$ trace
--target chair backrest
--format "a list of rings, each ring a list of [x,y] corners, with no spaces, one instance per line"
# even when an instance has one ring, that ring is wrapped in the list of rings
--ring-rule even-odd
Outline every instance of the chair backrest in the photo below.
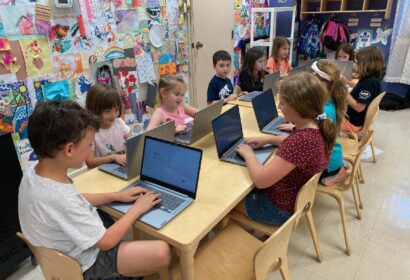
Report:
[[[295,212],[301,209],[304,209],[308,204],[308,208],[307,211],[309,211],[313,206],[314,201],[316,192],[317,184],[318,184],[321,173],[317,173],[302,186],[297,195],[295,204],[295,208],[294,210]],[[297,217],[296,224],[298,224],[299,220]]]
[[[300,217],[303,209],[299,209],[276,231],[262,244],[255,254],[254,259],[254,271],[256,280],[266,279],[267,274],[271,272],[276,271],[280,266],[282,262],[287,262],[287,258],[288,246],[292,230],[295,228],[296,222]],[[275,267],[273,265],[276,263]]]
[[[382,92],[372,100],[370,104],[369,104],[366,112],[365,119],[362,130],[361,131],[365,132],[370,128],[374,121],[380,109],[379,110],[379,105],[381,101],[385,94],[385,92]]]
[[[20,238],[27,244],[34,255],[37,261],[40,266],[44,276],[46,280],[83,280],[83,276],[81,268],[79,264],[75,260],[68,256],[56,250],[48,248],[33,245],[28,241],[22,233],[18,232],[15,234]]]

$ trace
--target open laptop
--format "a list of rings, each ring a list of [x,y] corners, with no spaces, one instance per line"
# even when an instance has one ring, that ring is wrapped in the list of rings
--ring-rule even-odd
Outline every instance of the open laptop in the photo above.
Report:
[[[237,146],[243,143],[244,141],[241,122],[239,110],[239,106],[236,105],[213,120],[212,123],[217,151],[218,156],[220,160],[244,166],[247,166],[243,158],[237,154],[236,150]],[[272,154],[274,149],[273,145],[268,145],[254,151],[258,160],[261,164],[265,163]]]
[[[140,180],[133,182],[124,189],[139,186],[154,192],[160,194],[161,201],[158,207],[153,208],[138,219],[151,226],[160,229],[195,200],[196,196],[202,156],[202,150],[146,136],[143,153]],[[116,202],[109,205],[113,208],[125,214],[134,203],[126,203]]]
[[[264,77],[264,81],[263,92],[267,90],[270,89],[276,94],[278,92],[280,75],[280,71],[279,70],[267,75]],[[253,98],[261,94],[262,92],[260,91],[253,91],[239,98],[240,102],[241,101],[251,102]]]
[[[309,72],[313,71],[311,69],[312,64],[317,61],[321,59],[320,58],[316,58],[307,61],[301,65],[297,67],[291,69],[289,73],[289,76],[294,75],[298,73],[305,72]]]
[[[122,179],[128,180],[136,176],[138,176],[141,168],[141,161],[143,149],[143,145],[145,136],[150,136],[169,141],[174,141],[175,137],[175,121],[171,121],[149,130],[142,133],[129,138],[126,142],[126,153],[127,165],[123,166],[116,163],[103,164],[99,166],[99,170],[106,172],[110,174],[118,177]]]
[[[252,101],[253,109],[256,117],[259,128],[261,132],[269,134],[282,135],[289,135],[291,132],[281,130],[276,127],[285,122],[284,118],[278,115],[278,113],[273,95],[271,90],[268,90],[256,97]]]
[[[325,59],[325,61],[330,61],[328,62],[334,63],[341,73],[342,74],[348,79],[350,80],[352,79],[353,65],[353,61],[351,60],[347,61],[343,61],[334,59]]]
[[[219,100],[219,101],[211,105],[204,108],[196,113],[193,122],[187,124],[187,128],[184,133],[178,134],[175,137],[175,141],[179,143],[186,144],[190,144],[200,139],[212,131],[212,127],[211,122],[214,118],[220,115],[224,101],[225,100]]]

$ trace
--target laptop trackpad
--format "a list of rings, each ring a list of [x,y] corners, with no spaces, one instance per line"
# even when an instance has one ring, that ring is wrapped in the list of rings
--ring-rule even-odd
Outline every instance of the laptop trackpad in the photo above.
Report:
[[[256,157],[261,164],[264,164],[273,153],[274,149],[276,148],[276,146],[270,145],[266,145],[261,148],[254,150]]]

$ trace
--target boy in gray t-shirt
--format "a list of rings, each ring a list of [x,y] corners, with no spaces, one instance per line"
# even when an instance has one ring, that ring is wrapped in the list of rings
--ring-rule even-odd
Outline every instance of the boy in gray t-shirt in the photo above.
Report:
[[[80,168],[91,154],[94,135],[99,126],[98,121],[93,115],[74,102],[68,101],[39,102],[29,119],[28,136],[31,144],[39,159],[38,164],[29,168],[25,173],[21,182],[19,193],[19,216],[22,230],[27,239],[34,245],[56,249],[72,257],[80,264],[85,279],[97,279],[120,275],[131,276],[147,275],[156,272],[169,265],[171,255],[169,246],[163,241],[120,241],[138,217],[160,202],[158,195],[139,187],[124,191],[113,193],[89,194],[80,194],[67,176],[67,168]],[[112,201],[135,202],[132,208],[120,219],[106,230],[94,207],[112,202]]]

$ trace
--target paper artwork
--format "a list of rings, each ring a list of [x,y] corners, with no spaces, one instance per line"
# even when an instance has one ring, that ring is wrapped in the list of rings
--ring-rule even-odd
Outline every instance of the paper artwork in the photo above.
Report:
[[[116,12],[117,24],[117,28],[118,32],[137,31],[139,30],[139,26],[138,11],[137,9],[133,9],[131,10],[117,10]]]
[[[125,109],[131,109],[136,106],[135,105],[138,91],[137,83],[138,85],[137,76],[138,75],[136,71],[129,71],[125,69],[123,70],[118,72],[117,75],[118,81],[121,89],[123,104]]]
[[[20,81],[13,83],[4,85],[0,85],[0,132],[18,132],[21,140],[27,138],[27,130],[28,118],[31,113],[33,109],[31,103],[27,87],[25,81]]]
[[[35,4],[25,4],[27,5],[5,6],[0,6],[0,17],[4,27],[5,35],[29,35],[37,33],[34,22],[35,8]]]
[[[55,76],[57,80],[63,79],[72,79],[78,75],[83,72],[82,62],[80,53],[71,53],[73,54],[68,54],[56,56],[53,57],[53,64]]]
[[[10,51],[5,51],[0,53],[0,75],[7,74],[11,74],[9,73],[15,74],[18,80],[25,80],[27,76],[26,65],[25,67],[24,57],[23,53],[20,47],[19,41],[9,41],[10,47]]]
[[[114,72],[115,76],[119,72],[123,70],[134,71],[136,70],[136,61],[133,48],[129,48],[124,50],[124,57],[115,59],[112,62]]]
[[[140,83],[143,83],[156,80],[156,74],[155,76],[154,66],[150,54],[143,54],[145,55],[137,56],[136,58],[137,62],[137,66],[138,76]]]
[[[38,76],[47,74],[52,72],[50,57],[50,51],[47,39],[43,38],[39,38],[34,40],[20,40],[20,45],[23,52],[24,57],[26,66],[27,76]]]

